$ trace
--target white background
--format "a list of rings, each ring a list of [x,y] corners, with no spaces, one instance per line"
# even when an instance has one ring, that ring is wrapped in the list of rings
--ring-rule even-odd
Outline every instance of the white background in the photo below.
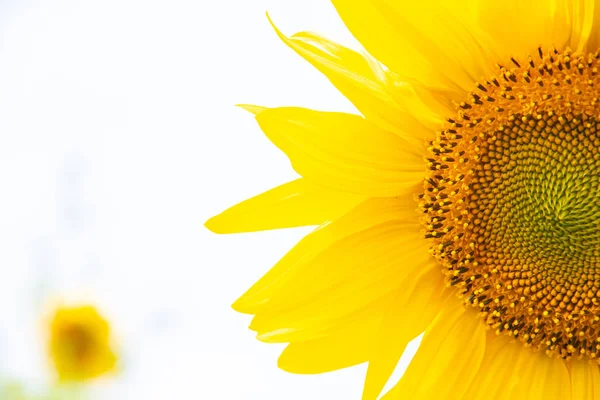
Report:
[[[56,299],[93,301],[109,317],[121,345],[122,371],[118,379],[97,385],[94,392],[97,399],[261,399],[360,399],[365,366],[318,376],[291,375],[278,370],[275,363],[281,347],[257,342],[247,327],[250,317],[235,313],[229,305],[297,241],[308,229],[225,236],[214,235],[203,227],[205,220],[230,205],[296,177],[287,160],[260,132],[251,115],[233,105],[240,102],[264,105],[298,105],[319,109],[355,112],[353,108],[319,73],[279,41],[266,20],[265,10],[286,34],[310,29],[357,47],[327,0],[231,0],[225,1],[153,0],[3,0],[0,7],[0,264],[0,375],[20,380],[33,390],[43,388],[51,378],[44,354],[43,315]]]

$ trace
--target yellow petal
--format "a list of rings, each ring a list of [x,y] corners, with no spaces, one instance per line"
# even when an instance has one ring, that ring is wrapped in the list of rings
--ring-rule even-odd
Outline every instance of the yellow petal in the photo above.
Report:
[[[496,46],[499,56],[507,62],[512,57],[524,57],[537,54],[537,47],[543,45],[546,49],[554,45],[558,49],[564,48],[571,35],[571,24],[566,8],[567,2],[563,0],[533,0],[529,1],[513,0],[496,1],[476,0],[475,12],[477,16],[479,25],[489,34]]]
[[[413,192],[398,198],[371,199],[360,205],[344,216],[339,219],[321,227],[303,239],[262,278],[239,299],[234,304],[235,309],[242,312],[254,313],[276,307],[276,305],[268,304],[271,298],[285,287],[292,286],[298,277],[306,273],[306,268],[311,265],[310,261],[314,259],[325,250],[340,240],[388,221],[401,220],[412,222],[415,226],[419,223],[418,218],[417,206]],[[335,276],[334,272],[342,267],[330,271],[329,276]]]
[[[427,2],[406,2],[383,0],[370,0],[358,2],[351,0],[333,0],[335,7],[350,30],[369,52],[391,69],[405,79],[414,80],[432,87],[454,89],[453,97],[457,100],[473,87],[475,81],[490,68],[484,61],[489,58],[483,47],[475,40],[473,35],[446,8],[444,2],[439,1]]]
[[[511,392],[518,382],[522,365],[518,362],[521,352],[530,350],[525,348],[521,342],[516,342],[511,338],[504,336],[499,336],[490,331],[487,335],[486,347],[483,360],[478,371],[465,395],[466,399],[476,399],[497,400],[508,399]]]
[[[396,196],[409,190],[422,181],[425,171],[422,152],[416,149],[403,139],[389,132],[382,130],[373,124],[358,116],[343,113],[321,112],[300,108],[276,108],[261,112],[255,117],[268,138],[287,154],[297,172],[308,179],[320,184],[334,189],[378,197]]]
[[[451,304],[446,306],[427,329],[418,350],[399,383],[383,397],[383,400],[408,399],[463,399],[463,396],[479,368],[484,354],[486,338],[484,325],[473,310],[465,310],[458,300],[450,299]]]
[[[532,350],[524,348],[520,355],[523,366],[520,370],[519,382],[513,390],[509,398],[519,400],[567,400],[571,399],[571,385],[568,371],[564,361],[560,359],[547,356],[544,351],[533,352]]]
[[[288,317],[287,320],[293,326],[270,329],[266,328],[257,334],[257,338],[263,342],[272,343],[301,342],[324,338],[328,336],[335,335],[342,331],[346,330],[350,327],[371,323],[373,317],[380,315],[381,311],[387,309],[392,299],[397,298],[400,290],[398,288],[393,291],[385,294],[380,295],[377,299],[359,308],[348,311],[348,313],[342,316],[327,316],[329,317],[318,316],[315,318],[306,315],[295,319]],[[259,331],[255,325],[259,324],[259,328],[266,327],[271,323],[271,325],[278,322],[275,317],[282,321],[288,316],[284,314],[272,317],[258,313],[250,327]],[[374,327],[371,333],[375,334],[377,328]],[[255,319],[260,318],[258,322]]]
[[[267,107],[260,106],[249,104],[238,104],[237,106],[255,115],[259,114],[259,113],[268,109]]]
[[[373,382],[373,366],[378,370],[383,359],[389,359],[389,353],[397,350],[401,354],[406,344],[423,331],[439,310],[444,290],[443,275],[438,268],[425,270],[415,270],[406,284],[381,300],[370,305],[363,311],[347,318],[331,322],[339,325],[328,330],[319,338],[290,344],[283,353],[280,359],[280,367],[287,371],[298,373],[319,373],[347,367],[370,360],[367,382]]]
[[[337,219],[366,199],[362,196],[346,192],[335,191],[309,182],[301,178],[268,191],[234,206],[206,222],[206,227],[215,233],[235,233],[313,225],[317,225]]]
[[[341,238],[311,257],[299,257],[295,263],[296,275],[286,283],[282,283],[277,290],[272,290],[269,299],[261,305],[250,327],[258,332],[260,341],[283,342],[298,340],[299,335],[306,340],[307,336],[320,334],[324,326],[335,325],[336,321],[347,317],[366,307],[389,293],[413,283],[414,279],[410,277],[414,270],[423,273],[433,269],[440,275],[437,265],[431,260],[428,252],[430,244],[421,238],[420,228],[414,219],[408,220],[399,219],[388,221],[371,226]]]
[[[278,365],[282,370],[293,373],[302,374],[317,374],[341,369],[366,362],[370,352],[371,338],[368,336],[364,338],[358,335],[355,331],[340,333],[320,339],[304,342],[293,343],[287,346],[278,361]]]
[[[442,307],[442,303],[447,296],[444,287],[443,275],[440,270],[439,266],[435,265],[431,270],[416,270],[414,275],[409,278],[415,282],[411,288],[408,283],[399,294],[398,298],[394,299],[387,312],[384,319],[374,338],[375,346],[369,358],[369,363],[363,395],[363,400],[376,400],[393,372],[407,344],[413,339],[424,331]]]
[[[314,66],[328,78],[337,89],[349,99],[366,118],[384,129],[398,134],[416,146],[424,147],[422,138],[433,136],[434,132],[424,126],[409,112],[400,108],[386,88],[386,73],[378,62],[368,55],[363,55],[340,45],[314,33],[302,32],[296,34],[289,38],[284,35],[274,26],[279,37],[290,47]]]
[[[452,84],[444,77],[439,75],[434,71],[434,66],[407,43],[401,32],[397,31],[394,26],[382,16],[378,9],[367,1],[357,2],[350,0],[333,0],[332,2],[346,25],[353,34],[372,55],[404,78],[409,77],[414,78],[421,82],[429,82],[433,86],[449,86]]]
[[[313,374],[336,370],[367,361],[376,344],[375,335],[380,324],[386,309],[397,296],[388,296],[385,302],[380,302],[368,308],[367,312],[362,313],[359,317],[349,320],[339,321],[337,328],[328,331],[321,337],[315,339],[296,342],[289,344],[279,358],[279,367],[289,372],[307,374]]]
[[[573,28],[574,33],[574,37],[578,38],[577,46],[576,47],[572,41],[571,47],[579,50],[583,48],[584,51],[593,52],[597,51],[600,46],[600,3],[596,0],[573,0],[573,8],[580,10],[577,17],[577,13],[573,20],[578,22],[579,29]],[[576,32],[581,32],[579,38]]]
[[[436,98],[431,99],[444,91],[434,93],[433,89],[425,87],[416,83],[410,84],[394,73],[388,73],[386,76],[386,85],[390,94],[394,99],[402,108],[407,110],[424,126],[430,131],[438,131],[446,118],[455,115],[455,106],[448,104],[449,98],[445,98],[443,102]],[[424,136],[424,140],[432,140],[431,135]],[[411,132],[419,132],[416,129]]]
[[[591,362],[587,359],[581,360],[573,360],[571,367],[571,391],[573,400],[593,400],[600,397],[600,370],[598,365],[595,361]]]
[[[438,266],[430,260],[428,252],[429,244],[419,238],[420,233],[418,227],[402,225],[390,230],[380,225],[347,239],[341,241],[324,252],[304,268],[303,274],[284,287],[269,300],[277,310],[257,314],[249,328],[258,331],[260,340],[284,342],[295,340],[298,335],[305,337],[312,332],[351,315],[388,294],[401,288],[407,289],[413,282],[411,275],[414,270],[423,273],[434,270],[437,276],[441,275]],[[380,234],[384,228],[386,236]]]
[[[597,7],[595,0],[574,0],[571,2],[565,2],[564,10],[569,11],[572,16],[571,21],[564,17],[559,19],[568,25],[562,28],[571,32],[569,47],[577,51],[582,51],[588,49],[593,52],[598,48],[588,48],[588,41],[594,33],[594,22],[600,14],[600,3]],[[568,10],[568,6],[572,6],[572,10]]]

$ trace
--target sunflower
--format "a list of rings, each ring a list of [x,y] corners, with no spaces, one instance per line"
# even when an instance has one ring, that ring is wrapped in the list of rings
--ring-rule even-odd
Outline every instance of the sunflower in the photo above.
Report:
[[[64,382],[83,382],[105,374],[115,369],[117,358],[111,346],[110,328],[108,323],[93,306],[86,305],[73,307],[60,307],[55,311],[50,328],[49,350],[53,364],[60,380]]]
[[[237,311],[255,315],[250,326],[264,342],[288,343],[279,360],[280,368],[295,373],[320,373],[368,362],[363,400],[377,400],[409,341],[424,333],[419,349],[399,382],[382,399],[600,399],[600,27],[600,2],[592,0],[464,1],[332,0],[339,15],[367,52],[356,52],[313,33],[302,32],[289,37],[276,30],[281,40],[318,69],[355,105],[361,115],[316,111],[295,107],[269,108],[247,106],[268,138],[287,155],[301,178],[245,201],[206,222],[208,228],[219,234],[312,225],[319,225],[232,305]]]

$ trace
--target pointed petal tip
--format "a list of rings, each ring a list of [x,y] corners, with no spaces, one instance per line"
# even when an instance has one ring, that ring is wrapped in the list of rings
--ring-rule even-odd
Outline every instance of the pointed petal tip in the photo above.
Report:
[[[232,309],[240,313],[247,314],[256,314],[256,307],[259,303],[255,301],[245,293],[241,296],[231,305]],[[249,328],[252,329],[252,323]]]
[[[302,368],[300,368],[293,362],[293,358],[289,356],[289,351],[287,347],[279,357],[277,361],[277,367],[282,370],[289,373],[298,374],[302,374]],[[306,374],[306,372],[303,373]]]
[[[244,295],[241,296],[241,297],[237,299],[234,303],[231,304],[231,308],[236,311],[240,313],[248,313],[246,307],[244,307],[244,303],[243,299]]]
[[[264,343],[272,344],[283,343],[289,343],[287,339],[283,338],[296,330],[285,328],[281,328],[273,330],[266,330],[251,326],[251,329],[255,329],[257,333],[256,338],[260,341]]]
[[[274,24],[270,16],[269,11],[265,11],[265,14],[269,22],[273,27],[274,25]]]
[[[219,233],[217,232],[218,228],[218,224],[215,224],[214,219],[215,221],[215,217],[212,217],[210,218],[204,222],[204,227],[214,233]]]
[[[277,343],[275,340],[275,342],[271,340],[270,339],[272,335],[270,332],[264,333],[257,332],[256,339],[263,343]]]
[[[289,373],[293,373],[295,371],[291,370],[290,369],[288,363],[285,356],[285,352],[281,354],[277,361],[277,367],[282,370]]]
[[[257,115],[262,112],[268,109],[267,107],[249,104],[236,104],[236,107],[242,108],[243,109],[253,114],[253,115]]]
[[[220,218],[218,217],[221,215],[216,215],[218,216],[214,216],[209,219],[204,223],[204,227],[208,229],[210,231],[217,234],[223,234],[230,233],[225,228],[221,222]]]
[[[285,42],[287,42],[287,40],[289,40],[286,35],[283,34],[277,27],[271,18],[268,12],[266,12],[266,15],[269,22],[272,27],[275,31],[278,36]]]

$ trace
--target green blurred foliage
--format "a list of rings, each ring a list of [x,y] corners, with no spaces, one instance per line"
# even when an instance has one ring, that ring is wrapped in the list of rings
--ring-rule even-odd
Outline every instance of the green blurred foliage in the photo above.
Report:
[[[22,383],[15,381],[8,381],[4,382],[0,382],[0,400],[83,400],[86,398],[84,394],[81,386],[61,385],[48,388],[42,391],[35,391],[28,390]]]

